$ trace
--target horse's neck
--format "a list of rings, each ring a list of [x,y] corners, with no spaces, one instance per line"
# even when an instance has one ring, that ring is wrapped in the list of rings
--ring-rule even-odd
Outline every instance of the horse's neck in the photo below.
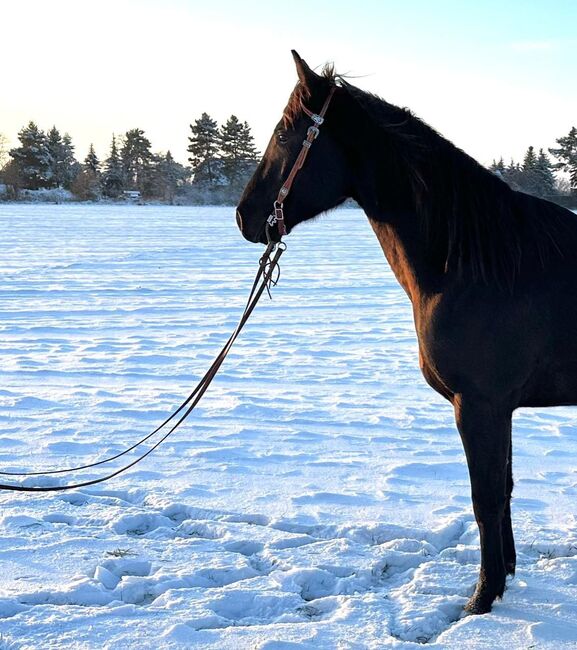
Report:
[[[400,237],[398,232],[389,224],[368,218],[390,266],[399,282],[413,303],[418,300],[420,293],[420,286],[417,269],[414,261],[408,252],[406,242]]]
[[[421,303],[424,298],[439,291],[443,277],[442,270],[435,267],[428,254],[426,240],[417,215],[409,213],[391,218],[378,215],[373,211],[365,209],[372,227],[393,272],[415,307]]]
[[[357,153],[362,162],[352,183],[353,189],[353,197],[365,211],[393,272],[416,308],[422,298],[439,291],[445,269],[441,259],[434,260],[420,218],[415,209],[415,201],[409,179],[399,179],[383,193],[382,188],[390,184],[390,167],[395,165],[395,161],[389,160],[385,163],[372,160],[363,160],[363,147],[357,141],[351,146],[358,147]]]

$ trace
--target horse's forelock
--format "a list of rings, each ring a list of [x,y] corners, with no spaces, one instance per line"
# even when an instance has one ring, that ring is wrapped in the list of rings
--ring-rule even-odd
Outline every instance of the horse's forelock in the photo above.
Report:
[[[302,110],[303,103],[309,99],[311,94],[309,89],[299,82],[298,82],[292,92],[287,105],[283,113],[283,122],[286,129],[293,126],[296,119]]]
[[[311,93],[309,89],[298,81],[290,97],[287,105],[283,113],[283,123],[286,128],[292,127],[296,119],[302,110],[302,106],[310,99]],[[338,76],[335,71],[334,63],[326,63],[323,69],[320,77],[332,84],[336,83]]]

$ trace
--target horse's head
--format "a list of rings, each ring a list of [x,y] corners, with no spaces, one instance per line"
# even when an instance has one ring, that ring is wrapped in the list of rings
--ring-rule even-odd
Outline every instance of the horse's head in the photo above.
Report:
[[[344,154],[335,136],[335,110],[342,89],[335,87],[334,74],[318,75],[293,51],[299,81],[292,93],[282,118],[277,124],[260,164],[245,189],[237,209],[237,222],[245,238],[253,242],[267,243],[267,229],[271,239],[280,239],[279,231],[276,226],[267,226],[267,219],[273,211],[273,206],[277,200],[282,204],[282,212],[277,214],[284,217],[286,232],[290,232],[294,226],[342,203],[350,194],[350,185]],[[300,171],[291,173],[307,139],[311,146],[306,146],[306,161]],[[322,112],[330,95],[330,103],[326,108],[326,123],[318,124],[318,114]],[[294,180],[290,178],[290,191],[279,195],[281,188],[287,185],[287,179],[295,173]],[[320,130],[316,132],[309,129],[317,126]]]

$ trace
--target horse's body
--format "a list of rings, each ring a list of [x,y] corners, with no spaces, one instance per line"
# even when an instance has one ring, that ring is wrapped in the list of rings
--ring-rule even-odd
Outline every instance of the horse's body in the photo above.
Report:
[[[506,575],[515,571],[515,551],[509,510],[512,488],[511,415],[518,406],[577,405],[577,216],[549,202],[513,190],[404,109],[400,109],[340,81],[319,136],[285,206],[287,229],[341,203],[347,196],[355,199],[366,213],[394,273],[412,302],[422,372],[428,384],[452,403],[468,461],[474,510],[480,532],[482,562],[478,585],[466,608],[473,613],[488,612],[494,599],[503,595]],[[247,240],[265,241],[266,217],[311,122],[298,106],[318,110],[337,79],[332,71],[317,76],[295,53],[299,82],[256,173],[246,189],[238,209],[238,221]]]

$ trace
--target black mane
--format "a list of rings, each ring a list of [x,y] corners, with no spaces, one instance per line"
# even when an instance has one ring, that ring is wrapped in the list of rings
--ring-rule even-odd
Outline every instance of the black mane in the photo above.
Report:
[[[329,68],[324,71],[324,77],[343,87],[376,126],[387,134],[387,143],[394,146],[399,162],[397,173],[410,179],[413,196],[413,206],[426,231],[431,254],[441,261],[447,269],[469,274],[471,279],[492,282],[511,288],[521,267],[528,258],[537,257],[542,267],[566,251],[577,252],[577,220],[572,212],[548,201],[512,190],[505,182],[485,168],[406,109],[392,105],[376,95],[363,91],[352,85]]]

